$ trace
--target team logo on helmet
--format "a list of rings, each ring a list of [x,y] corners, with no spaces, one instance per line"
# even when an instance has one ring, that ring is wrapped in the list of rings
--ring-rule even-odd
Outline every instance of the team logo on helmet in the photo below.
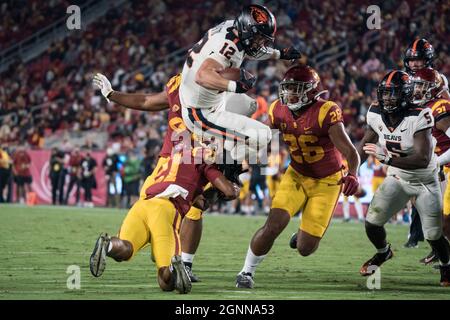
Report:
[[[268,21],[268,17],[266,13],[264,11],[257,7],[251,7],[251,14],[254,19],[257,23],[265,23]]]

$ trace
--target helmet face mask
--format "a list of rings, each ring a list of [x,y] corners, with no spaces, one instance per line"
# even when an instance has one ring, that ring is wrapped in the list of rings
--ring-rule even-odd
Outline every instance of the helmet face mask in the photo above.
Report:
[[[309,92],[317,87],[317,83],[308,82],[292,81],[282,81],[279,86],[279,96],[282,104],[286,105],[291,111],[296,111],[300,109],[304,106],[311,103],[312,101],[308,96]]]
[[[395,113],[401,109],[401,91],[399,87],[392,87],[388,88],[384,87],[379,89],[377,93],[379,102],[382,107],[382,110],[384,113],[391,114]]]
[[[426,103],[437,98],[441,94],[444,89],[444,87],[442,79],[438,72],[431,68],[425,68],[418,70],[412,78],[414,86],[413,100],[413,104],[417,105],[421,105]]]
[[[414,91],[414,85],[409,75],[403,71],[394,70],[385,75],[383,79],[378,86],[377,91],[377,99],[383,113],[392,115],[400,113],[406,110],[412,103]]]

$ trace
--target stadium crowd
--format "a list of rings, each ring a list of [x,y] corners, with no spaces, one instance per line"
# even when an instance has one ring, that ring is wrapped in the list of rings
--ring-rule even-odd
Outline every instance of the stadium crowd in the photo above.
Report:
[[[140,1],[134,0],[119,8],[109,10],[102,18],[88,26],[81,32],[70,34],[63,40],[53,43],[44,54],[27,63],[17,62],[0,76],[0,141],[4,152],[12,153],[17,146],[27,145],[31,148],[48,148],[47,139],[56,135],[102,131],[109,133],[106,147],[108,151],[104,164],[108,183],[116,184],[113,177],[117,171],[124,184],[122,195],[129,204],[131,196],[136,196],[139,183],[153,168],[166,127],[166,117],[164,113],[151,114],[128,110],[112,103],[107,103],[91,85],[93,72],[102,72],[110,77],[114,89],[129,92],[154,92],[161,91],[169,77],[180,71],[186,52],[182,49],[190,46],[201,38],[203,32],[226,18],[234,17],[243,4],[238,1],[168,1],[154,0]],[[435,67],[445,74],[450,74],[450,61],[447,37],[448,27],[445,21],[450,5],[444,1],[409,0],[397,1],[354,1],[349,5],[345,0],[301,1],[284,0],[265,3],[277,16],[277,45],[283,46],[292,43],[304,53],[304,61],[317,68],[330,98],[338,102],[342,108],[347,131],[355,144],[363,135],[366,110],[375,96],[375,88],[385,71],[402,65],[402,54],[411,40],[417,37],[425,37],[434,45],[438,56]],[[8,1],[0,7],[1,15],[9,17],[0,24],[0,47],[5,48],[45,26],[67,2],[54,0],[46,2],[32,1],[32,5],[24,8]],[[253,117],[267,122],[266,112],[270,102],[277,98],[279,81],[287,67],[284,62],[266,61],[260,62],[250,61],[245,67],[258,77],[256,88],[248,93],[258,100],[258,110]],[[374,4],[380,5],[382,16],[382,31],[368,31],[365,22],[368,16],[364,8]],[[327,50],[332,54],[337,53],[336,46],[347,42],[347,53],[323,65],[313,57]],[[69,144],[57,152],[66,152],[61,165],[65,173],[71,176],[63,181],[76,180],[70,172],[70,159],[78,146]],[[60,203],[67,203],[66,191],[60,191]],[[107,203],[118,203],[117,191]],[[51,15],[43,20],[36,12],[45,12]],[[182,58],[168,61],[166,57],[172,54]],[[92,145],[86,145],[83,155],[92,150]],[[107,159],[112,161],[114,169],[109,166]],[[425,26],[432,31],[424,34]],[[71,182],[72,186],[78,186],[79,182]],[[52,201],[59,202],[55,194]],[[413,14],[420,9],[420,15]]]

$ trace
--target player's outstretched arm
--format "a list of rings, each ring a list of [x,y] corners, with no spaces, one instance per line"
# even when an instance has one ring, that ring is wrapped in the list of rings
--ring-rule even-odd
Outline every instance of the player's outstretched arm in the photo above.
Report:
[[[145,111],[149,111],[153,112],[167,109],[169,106],[167,95],[165,91],[153,94],[129,93],[119,92],[113,90],[110,82],[107,77],[99,73],[96,73],[93,80],[94,85],[100,89],[102,94],[108,101],[112,101],[125,107],[137,110]]]
[[[358,145],[356,149],[360,158],[360,164],[364,163],[367,159],[369,155],[363,150],[363,147],[368,143],[374,144],[378,142],[378,135],[369,125],[366,129],[364,137],[362,139]]]

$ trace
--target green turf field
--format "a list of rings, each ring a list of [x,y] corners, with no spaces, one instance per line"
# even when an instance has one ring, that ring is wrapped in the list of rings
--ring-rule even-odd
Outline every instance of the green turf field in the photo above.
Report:
[[[298,219],[294,220],[280,237],[264,262],[260,265],[255,278],[256,285],[254,290],[235,289],[234,285],[235,275],[240,272],[251,235],[264,223],[264,217],[218,216],[206,215],[204,221],[204,234],[194,265],[194,271],[203,281],[193,284],[192,292],[187,295],[162,292],[157,285],[155,266],[151,261],[149,249],[141,251],[131,262],[118,263],[109,259],[105,272],[101,278],[95,278],[90,275],[88,263],[90,254],[98,234],[103,231],[113,233],[117,231],[126,212],[121,210],[68,208],[64,207],[37,207],[0,206],[0,257],[0,299],[450,299],[450,288],[439,288],[439,272],[419,264],[418,260],[427,253],[428,249],[424,243],[419,249],[405,249],[401,246],[406,240],[407,226],[390,225],[386,228],[396,256],[381,269],[381,290],[372,291],[366,288],[366,279],[358,275],[361,264],[375,252],[366,237],[362,223],[344,223],[338,220],[333,221],[318,251],[312,256],[304,258],[288,247],[288,241],[291,234],[298,227]],[[81,289],[69,290],[66,285],[68,275],[66,271],[69,265],[78,265],[81,269]]]

